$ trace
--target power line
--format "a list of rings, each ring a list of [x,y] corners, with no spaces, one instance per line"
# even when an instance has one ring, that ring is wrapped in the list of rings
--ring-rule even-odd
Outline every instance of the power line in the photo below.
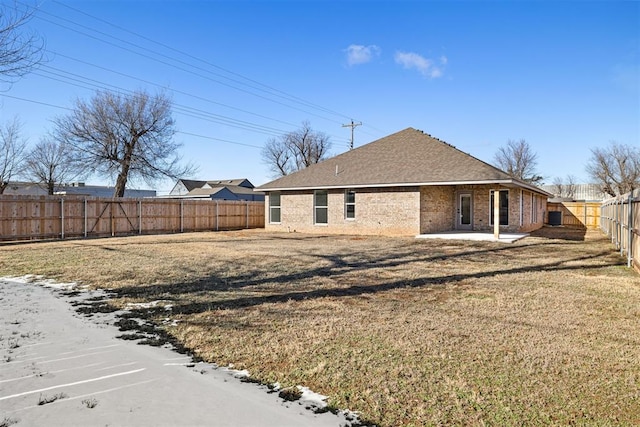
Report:
[[[103,23],[157,45],[195,60],[202,63],[243,79],[252,83],[256,84],[273,92],[284,95],[284,97],[291,99],[312,107],[343,117],[349,117],[343,114],[321,106],[285,92],[233,71],[229,70],[211,62],[207,61],[163,43],[154,40],[141,34],[137,33],[108,21],[67,5],[56,0],[53,0],[53,2]],[[265,90],[253,86],[249,86],[256,89]],[[229,77],[222,76],[224,79]],[[233,81],[238,81],[229,79]]]
[[[4,92],[0,92],[0,96],[17,100],[33,103],[50,107],[55,108],[62,109],[70,111],[73,111],[73,109],[66,107],[61,106],[43,102],[14,96],[8,95]]]
[[[285,100],[344,117],[344,115],[274,88],[199,58],[116,25],[112,23],[56,1],[56,3],[96,20],[170,50],[245,80],[254,83],[249,84],[222,75],[157,51],[150,50],[142,46],[54,14],[38,9],[40,19],[87,37],[177,69],[261,98],[291,108],[331,121],[326,117],[266,97],[189,70],[113,42],[45,18],[41,14],[46,15],[108,38],[187,66],[228,80]],[[282,130],[270,127],[211,113],[185,106],[176,105],[176,111],[181,114],[230,126],[271,135],[275,132],[286,133]],[[86,89],[90,89],[87,84],[102,88],[106,86],[115,87],[115,86],[49,66],[50,73],[58,77],[38,75]],[[172,88],[173,92],[192,97],[206,102],[291,126],[297,126],[292,123],[255,113]],[[56,52],[49,50],[52,54],[75,61],[132,79],[166,89],[166,87],[134,76],[84,61]],[[340,145],[342,138],[334,136],[334,140]],[[73,78],[60,74],[64,73],[74,76]],[[121,92],[128,92],[121,88],[116,88]],[[26,4],[17,0],[17,3]]]
[[[234,127],[274,136],[286,133],[285,130],[257,124],[250,122],[212,113],[199,109],[179,104],[174,104],[174,110],[184,115]],[[74,73],[54,67],[44,65],[41,67],[51,75],[49,75],[38,72],[33,73],[37,75],[74,86],[83,88],[89,90],[111,88],[124,95],[131,95],[132,92],[121,87],[106,83]],[[110,72],[137,80],[157,87],[161,89],[166,90],[164,86],[123,73],[65,55],[50,51],[50,52],[81,63],[99,68]],[[172,92],[178,93],[213,104],[226,105],[193,94],[175,89],[171,89]],[[272,118],[245,110],[237,109],[238,110],[258,117],[292,126],[296,126],[295,124]],[[334,137],[339,145],[344,145],[339,138]],[[50,77],[52,74],[61,78]],[[79,82],[83,84],[73,83],[68,81]],[[84,86],[87,84],[94,87]],[[70,81],[60,80],[62,78]]]
[[[213,140],[235,145],[244,146],[255,148],[262,148],[262,147],[255,145],[234,141],[212,137],[204,135],[198,134],[182,131],[176,131],[176,133],[197,137],[205,139]],[[63,110],[74,111],[72,108],[65,107],[58,105],[43,102],[25,98],[8,95],[6,93],[0,92],[0,96],[26,102],[33,103]]]
[[[177,93],[196,99],[212,104],[235,110],[247,114],[291,126],[297,126],[295,124],[270,117],[226,104],[211,100],[211,99],[196,95],[177,89],[171,89],[171,92]],[[166,89],[166,86],[162,85],[125,73],[111,69],[76,58],[49,50],[51,53],[70,60],[97,68],[108,72],[128,78],[147,84],[154,86],[161,89]],[[74,73],[66,72],[72,74]]]
[[[284,99],[288,101],[303,105],[344,117],[344,115],[293,96],[235,73],[234,74],[268,88],[272,91],[277,91],[278,95],[265,90],[219,74],[156,51],[151,50],[136,44],[86,26],[73,21],[39,9],[37,13],[47,15],[59,20],[70,23],[76,26],[104,36],[156,55],[187,66],[231,81]],[[205,79],[251,95],[283,106],[289,108],[297,110],[328,121],[333,121],[331,119],[304,109],[287,104],[256,93],[210,77],[176,65],[154,57],[146,53],[142,53],[96,36],[45,18],[36,14],[37,18],[50,23],[90,38],[148,59],[200,77]],[[230,73],[233,73],[222,68],[175,49],[169,48],[182,54],[196,59],[209,65]],[[159,43],[131,31],[123,30],[164,47],[166,45]],[[99,21],[104,22],[117,28],[120,28],[109,22],[80,11],[82,13]]]

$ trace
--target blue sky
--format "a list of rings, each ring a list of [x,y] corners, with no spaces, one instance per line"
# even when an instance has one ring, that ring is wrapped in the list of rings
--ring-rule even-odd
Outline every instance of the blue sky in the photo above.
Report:
[[[303,121],[332,137],[334,155],[348,150],[350,130],[342,126],[352,119],[363,124],[355,129],[356,147],[408,127],[420,129],[490,163],[497,149],[511,139],[525,139],[538,155],[538,171],[549,184],[557,176],[575,175],[580,183],[589,180],[584,169],[592,148],[605,146],[610,140],[640,146],[640,2],[558,2],[302,1],[65,1],[43,0],[29,27],[46,40],[47,61],[36,71],[0,92],[0,118],[3,122],[16,116],[24,123],[23,132],[33,145],[50,129],[53,117],[66,114],[76,98],[89,99],[97,88],[166,90],[172,97],[183,158],[200,166],[196,179],[249,178],[256,186],[271,180],[269,169],[261,160],[260,149],[269,138],[297,129]],[[168,191],[172,183],[158,182],[157,190]],[[109,183],[106,179],[94,176],[88,183]],[[32,2],[19,0],[18,6]]]

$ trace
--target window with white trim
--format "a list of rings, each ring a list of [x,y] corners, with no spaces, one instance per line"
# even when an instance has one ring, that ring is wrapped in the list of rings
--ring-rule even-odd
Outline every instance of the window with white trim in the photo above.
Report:
[[[314,192],[314,223],[323,225],[328,223],[328,192],[325,190],[318,190]]]
[[[281,223],[281,197],[280,193],[269,193],[269,223]]]
[[[349,220],[355,219],[355,211],[356,199],[355,201],[356,195],[355,190],[345,190],[345,218]]]
[[[499,225],[509,225],[509,190],[499,190],[499,218],[500,216]],[[495,191],[491,189],[490,196],[490,224],[493,225],[494,223],[494,195]]]

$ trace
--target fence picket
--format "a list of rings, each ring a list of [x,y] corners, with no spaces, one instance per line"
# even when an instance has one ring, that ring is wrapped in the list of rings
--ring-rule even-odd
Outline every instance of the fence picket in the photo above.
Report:
[[[610,237],[616,248],[620,250],[620,254],[627,257],[627,266],[632,267],[640,272],[640,189],[637,189],[627,194],[606,200],[602,203],[601,212],[601,230]]]
[[[0,195],[0,240],[4,241],[122,236],[122,235],[171,233],[191,231],[218,231],[248,228],[264,228],[264,202],[158,199],[104,198],[73,196],[30,196]]]

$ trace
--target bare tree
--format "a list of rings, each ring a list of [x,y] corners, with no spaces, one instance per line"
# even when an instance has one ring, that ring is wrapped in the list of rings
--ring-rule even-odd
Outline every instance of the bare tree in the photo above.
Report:
[[[11,179],[22,171],[25,156],[26,144],[26,140],[22,138],[20,133],[21,129],[21,124],[17,118],[0,126],[0,194],[3,194]]]
[[[33,15],[33,10],[27,9],[22,12],[17,0],[12,7],[5,5],[0,6],[0,79],[6,82],[12,82],[27,73],[43,60],[44,42],[36,34],[25,31],[25,25],[29,22]]]
[[[576,192],[576,177],[573,175],[569,174],[566,178],[566,197],[573,198],[571,199],[575,198]]]
[[[50,137],[45,137],[26,155],[25,165],[23,175],[32,180],[39,183],[47,189],[49,195],[53,195],[56,185],[72,181],[82,174],[84,169],[83,166],[73,161],[71,148],[64,142],[59,142]]]
[[[591,150],[591,157],[586,167],[587,171],[600,187],[603,192],[612,196],[621,195],[640,187],[640,147],[618,143],[613,140],[606,148],[596,148]]]
[[[271,170],[275,176],[284,176],[307,167],[323,160],[327,157],[331,144],[328,136],[324,133],[312,130],[309,123],[305,121],[300,129],[294,131],[268,140],[262,151],[263,162],[270,166]]]
[[[560,177],[554,177],[553,182],[553,192],[555,196],[560,198],[564,197],[565,191],[563,179]]]
[[[500,147],[494,157],[494,162],[498,167],[506,172],[512,177],[529,183],[536,184],[542,181],[543,177],[536,174],[537,158],[537,154],[533,152],[532,148],[523,138],[518,141],[509,140],[505,146]]]
[[[195,167],[191,165],[182,165],[178,152],[181,145],[173,140],[175,130],[171,110],[172,104],[170,99],[163,93],[152,96],[145,91],[137,91],[130,96],[106,91],[98,91],[90,101],[77,100],[73,112],[67,116],[61,117],[55,120],[55,137],[73,148],[74,160],[78,163],[94,168],[96,173],[103,173],[116,178],[114,197],[123,197],[127,183],[131,180],[142,179],[151,185],[158,179],[164,177],[176,178],[195,173]]]
[[[279,138],[272,138],[268,140],[262,151],[263,162],[268,164],[274,176],[285,176],[295,171],[292,160],[291,162],[292,153],[286,142],[286,138],[281,137]]]

